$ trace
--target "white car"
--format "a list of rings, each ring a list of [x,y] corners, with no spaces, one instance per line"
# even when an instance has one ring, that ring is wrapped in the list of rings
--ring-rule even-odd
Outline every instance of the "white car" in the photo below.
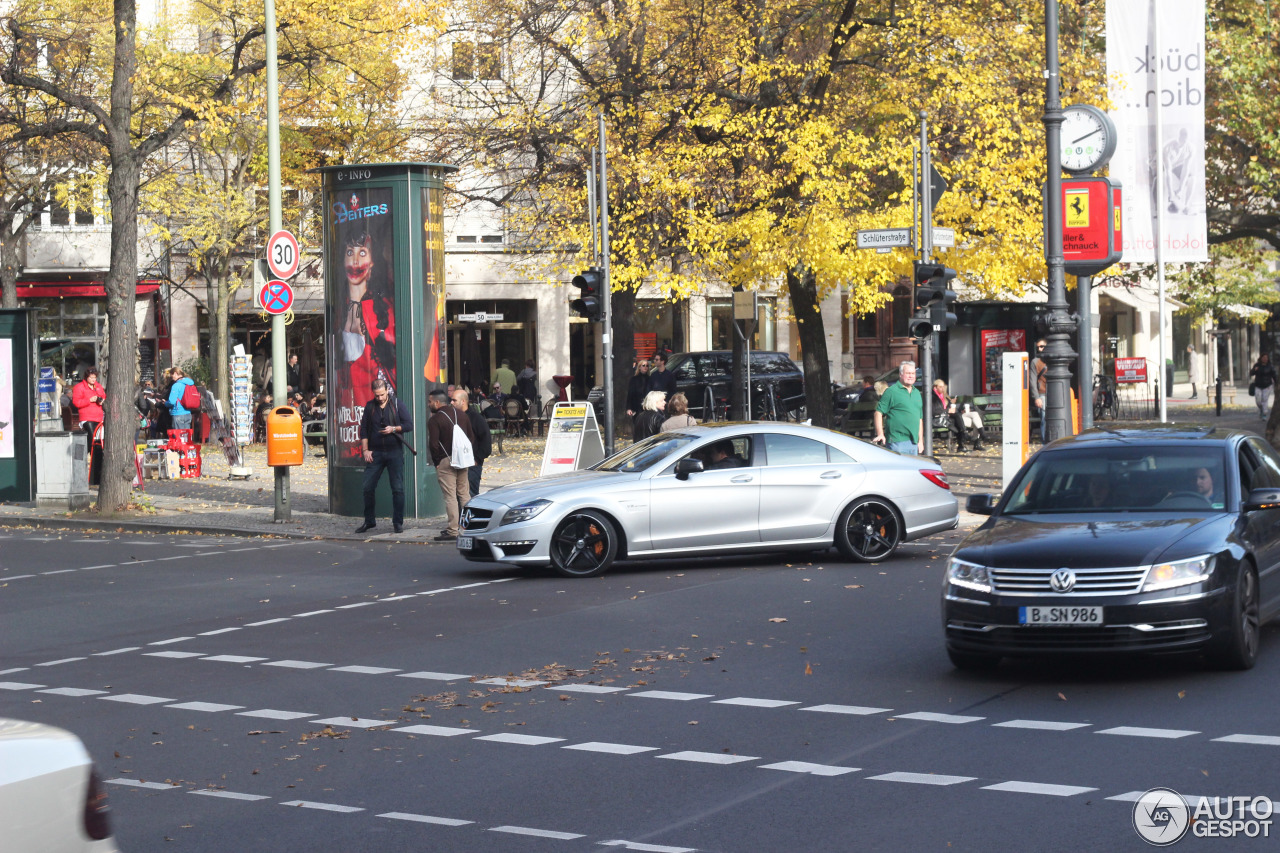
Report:
[[[105,790],[94,769],[92,760],[81,740],[69,731],[38,723],[0,717],[0,838],[0,849],[7,853],[119,853],[112,837]]]
[[[841,433],[806,425],[783,423],[715,423],[661,433],[631,446],[588,469],[502,486],[470,500],[462,514],[458,549],[468,560],[502,562],[531,567],[551,566],[564,576],[584,578],[603,574],[615,560],[769,551],[837,549],[851,561],[876,562],[889,558],[900,544],[957,527],[959,510],[941,467],[931,459],[899,454]]]

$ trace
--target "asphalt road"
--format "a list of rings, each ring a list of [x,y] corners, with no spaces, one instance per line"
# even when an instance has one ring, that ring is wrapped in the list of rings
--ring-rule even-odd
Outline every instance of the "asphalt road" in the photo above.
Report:
[[[1280,629],[1265,628],[1260,663],[1248,674],[1207,673],[1194,661],[1161,659],[1118,664],[1007,663],[990,675],[957,674],[943,651],[939,615],[940,571],[958,532],[911,544],[880,566],[846,564],[833,553],[629,564],[599,579],[578,580],[464,562],[447,547],[175,536],[92,536],[10,530],[0,537],[0,714],[65,726],[83,737],[108,781],[119,844],[124,851],[581,851],[603,847],[647,851],[1146,850],[1131,825],[1133,796],[1159,785],[1190,795],[1280,796]],[[1274,840],[1187,839],[1177,849],[1273,849]]]

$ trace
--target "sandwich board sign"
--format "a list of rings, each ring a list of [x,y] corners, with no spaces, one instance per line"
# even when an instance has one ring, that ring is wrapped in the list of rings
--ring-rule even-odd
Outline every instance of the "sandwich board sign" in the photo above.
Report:
[[[556,404],[549,421],[543,460],[539,476],[584,469],[604,458],[603,443],[593,407],[587,401],[579,402],[560,402]]]

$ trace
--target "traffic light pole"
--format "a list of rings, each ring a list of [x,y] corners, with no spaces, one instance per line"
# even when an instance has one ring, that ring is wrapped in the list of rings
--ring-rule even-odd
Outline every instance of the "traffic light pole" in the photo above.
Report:
[[[1070,374],[1069,363],[1077,355],[1070,347],[1070,336],[1076,332],[1076,321],[1068,312],[1065,285],[1065,266],[1062,229],[1063,217],[1062,205],[1061,130],[1064,116],[1061,108],[1058,45],[1059,29],[1058,0],[1045,0],[1046,104],[1043,122],[1046,128],[1047,168],[1046,242],[1045,249],[1048,278],[1048,290],[1044,360],[1046,364],[1047,391],[1042,416],[1045,420],[1044,440],[1046,444],[1071,433],[1069,395]]]
[[[609,208],[607,186],[607,164],[605,122],[601,112],[598,117],[599,152],[600,160],[598,202],[600,210],[601,262],[603,273],[602,299],[603,305],[601,336],[604,374],[605,424],[605,447],[607,456],[614,453],[614,422],[613,361],[609,225]]]
[[[920,134],[921,164],[919,180],[921,202],[920,225],[920,242],[923,262],[928,263],[932,261],[932,188],[928,179],[931,162],[927,131],[927,115],[922,110],[920,114],[921,124]],[[932,353],[935,334],[931,331],[922,343],[922,374],[923,414],[922,423],[924,456],[932,456]]]

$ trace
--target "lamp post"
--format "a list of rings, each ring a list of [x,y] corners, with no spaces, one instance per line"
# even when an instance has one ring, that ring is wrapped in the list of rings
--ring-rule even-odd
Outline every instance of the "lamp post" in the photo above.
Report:
[[[1046,229],[1045,253],[1048,277],[1048,297],[1044,319],[1046,348],[1044,355],[1047,383],[1044,412],[1045,428],[1044,439],[1046,443],[1071,433],[1069,395],[1070,372],[1068,363],[1077,356],[1070,346],[1070,338],[1076,328],[1076,318],[1069,313],[1066,298],[1062,227],[1063,222],[1061,176],[1061,132],[1063,113],[1061,108],[1058,45],[1059,26],[1057,0],[1045,0],[1046,105],[1043,119],[1046,129],[1047,166]]]

